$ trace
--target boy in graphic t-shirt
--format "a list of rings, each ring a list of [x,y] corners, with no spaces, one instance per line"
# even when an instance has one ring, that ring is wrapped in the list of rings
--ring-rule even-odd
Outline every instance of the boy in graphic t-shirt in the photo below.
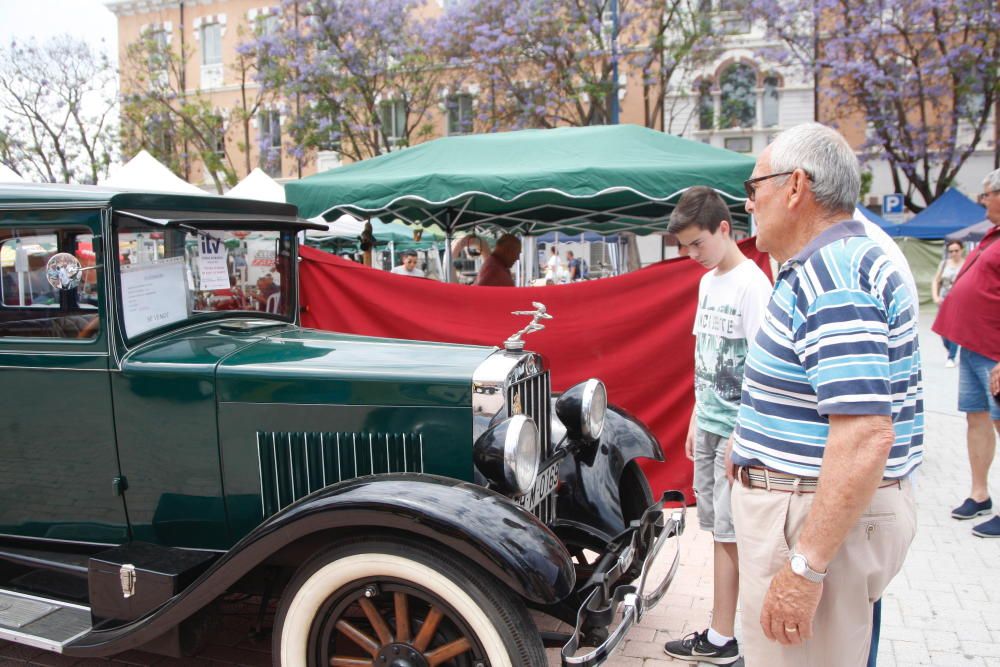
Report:
[[[667,654],[678,659],[728,665],[739,659],[739,648],[733,633],[739,587],[737,550],[730,506],[730,489],[724,465],[727,443],[734,428],[740,401],[744,366],[749,343],[756,333],[770,297],[771,284],[759,267],[744,256],[733,239],[729,211],[720,195],[709,187],[695,187],[684,193],[670,219],[668,231],[676,235],[682,252],[708,269],[699,285],[698,306],[693,332],[696,337],[695,362],[695,403],[685,443],[686,454],[694,463],[694,486],[700,527],[714,534],[714,583],[712,621],[707,629],[666,643],[664,649]]]

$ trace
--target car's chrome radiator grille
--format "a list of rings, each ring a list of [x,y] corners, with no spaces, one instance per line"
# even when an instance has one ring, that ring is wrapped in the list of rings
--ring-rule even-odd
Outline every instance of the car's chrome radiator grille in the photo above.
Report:
[[[552,523],[556,517],[556,507],[557,497],[555,493],[551,493],[538,504],[531,512],[540,520],[547,525]]]
[[[508,416],[523,414],[533,419],[537,426],[542,447],[542,462],[548,460],[552,453],[550,425],[551,411],[551,388],[549,371],[534,375],[518,380],[507,387],[506,402]],[[551,493],[530,509],[543,523],[550,524],[556,517],[556,493]]]
[[[552,453],[550,439],[551,389],[549,371],[518,380],[507,387],[506,403],[508,416],[523,414],[533,419],[538,427],[543,452],[542,459],[546,460]]]
[[[262,511],[264,517],[269,516],[310,493],[331,484],[363,475],[397,472],[424,472],[423,435],[414,433],[274,432],[257,431],[256,439],[260,478]]]

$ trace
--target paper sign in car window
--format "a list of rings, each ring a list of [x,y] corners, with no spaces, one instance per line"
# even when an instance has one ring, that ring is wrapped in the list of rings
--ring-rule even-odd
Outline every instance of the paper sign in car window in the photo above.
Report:
[[[187,315],[187,296],[184,273],[184,257],[177,257],[149,264],[125,265],[121,266],[122,306],[126,333],[130,338],[152,329],[185,319]]]
[[[200,289],[207,290],[229,289],[231,287],[229,274],[227,266],[227,249],[221,239],[204,236],[200,236],[199,241],[198,272]]]

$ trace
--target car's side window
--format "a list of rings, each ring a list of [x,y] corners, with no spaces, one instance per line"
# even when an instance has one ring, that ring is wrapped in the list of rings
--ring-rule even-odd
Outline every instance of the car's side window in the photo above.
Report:
[[[85,228],[0,228],[0,337],[7,338],[19,337],[69,339],[95,339],[100,331],[98,311],[97,271],[93,270],[84,271],[77,289],[61,291],[50,284],[46,276],[46,264],[55,253],[64,252],[75,255],[84,267],[94,267],[96,263],[91,232]]]

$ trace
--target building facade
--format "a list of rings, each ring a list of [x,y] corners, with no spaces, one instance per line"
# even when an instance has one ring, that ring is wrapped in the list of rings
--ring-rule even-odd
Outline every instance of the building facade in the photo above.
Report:
[[[173,84],[186,94],[204,99],[217,109],[223,126],[219,134],[219,154],[229,161],[238,179],[258,165],[277,179],[296,178],[338,166],[343,160],[333,144],[297,158],[291,154],[286,125],[296,106],[296,99],[267,99],[255,106],[261,91],[252,74],[241,69],[238,47],[257,31],[266,30],[280,19],[278,2],[254,0],[104,0],[118,18],[120,63],[125,71],[129,46],[151,35],[177,52],[189,54],[180,74],[160,73],[161,80],[173,75]],[[764,43],[762,30],[734,22],[735,14],[722,5],[710,8],[714,20],[730,33],[710,64],[676,76],[665,99],[662,121],[656,124],[669,132],[745,153],[759,152],[780,129],[811,118],[812,90],[807,80],[777,66],[763,65],[756,53]],[[443,88],[440,101],[428,113],[431,130],[416,141],[472,131],[479,101],[477,84],[471,83],[452,91]],[[641,76],[624,65],[619,78],[620,122],[643,124],[645,112]],[[381,124],[390,142],[406,119],[396,103],[387,99],[379,108]],[[210,187],[213,182],[200,160],[192,160],[186,175],[189,181]],[[445,0],[428,0],[421,11],[430,15],[445,9]],[[248,115],[246,124],[235,119]],[[123,75],[123,90],[129,87]]]
[[[295,98],[262,99],[262,91],[240,58],[239,47],[257,32],[277,29],[281,8],[278,0],[104,0],[118,18],[120,61],[125,72],[129,45],[151,35],[164,44],[189,55],[180,74],[160,73],[162,79],[173,76],[177,87],[186,94],[205,100],[219,112],[218,153],[239,180],[258,165],[278,180],[297,178],[335,167],[346,161],[334,141],[300,155],[293,151],[287,126],[299,103]],[[758,155],[781,130],[815,119],[837,125],[859,151],[870,129],[861,118],[839,116],[837,108],[822,104],[823,91],[815,88],[811,71],[767,57],[780,51],[781,44],[769,39],[764,25],[747,20],[739,2],[732,0],[703,0],[699,9],[710,14],[716,47],[710,59],[677,71],[666,92],[661,119],[655,125],[670,133],[740,152]],[[477,84],[470,83],[453,90],[442,88],[438,102],[427,111],[429,130],[410,140],[415,142],[472,131],[481,96]],[[996,121],[990,123],[955,184],[967,194],[977,192],[982,176],[992,168],[995,157]],[[619,80],[620,122],[644,124],[646,111],[641,74],[624,65]],[[380,124],[389,145],[393,145],[407,119],[398,101],[382,100],[378,108]],[[870,155],[865,168],[873,174],[869,196],[871,203],[896,190],[886,161]],[[183,176],[210,189],[215,182],[201,160],[189,159]],[[419,13],[432,16],[443,12],[450,0],[426,0]],[[124,93],[128,87],[123,76]]]

